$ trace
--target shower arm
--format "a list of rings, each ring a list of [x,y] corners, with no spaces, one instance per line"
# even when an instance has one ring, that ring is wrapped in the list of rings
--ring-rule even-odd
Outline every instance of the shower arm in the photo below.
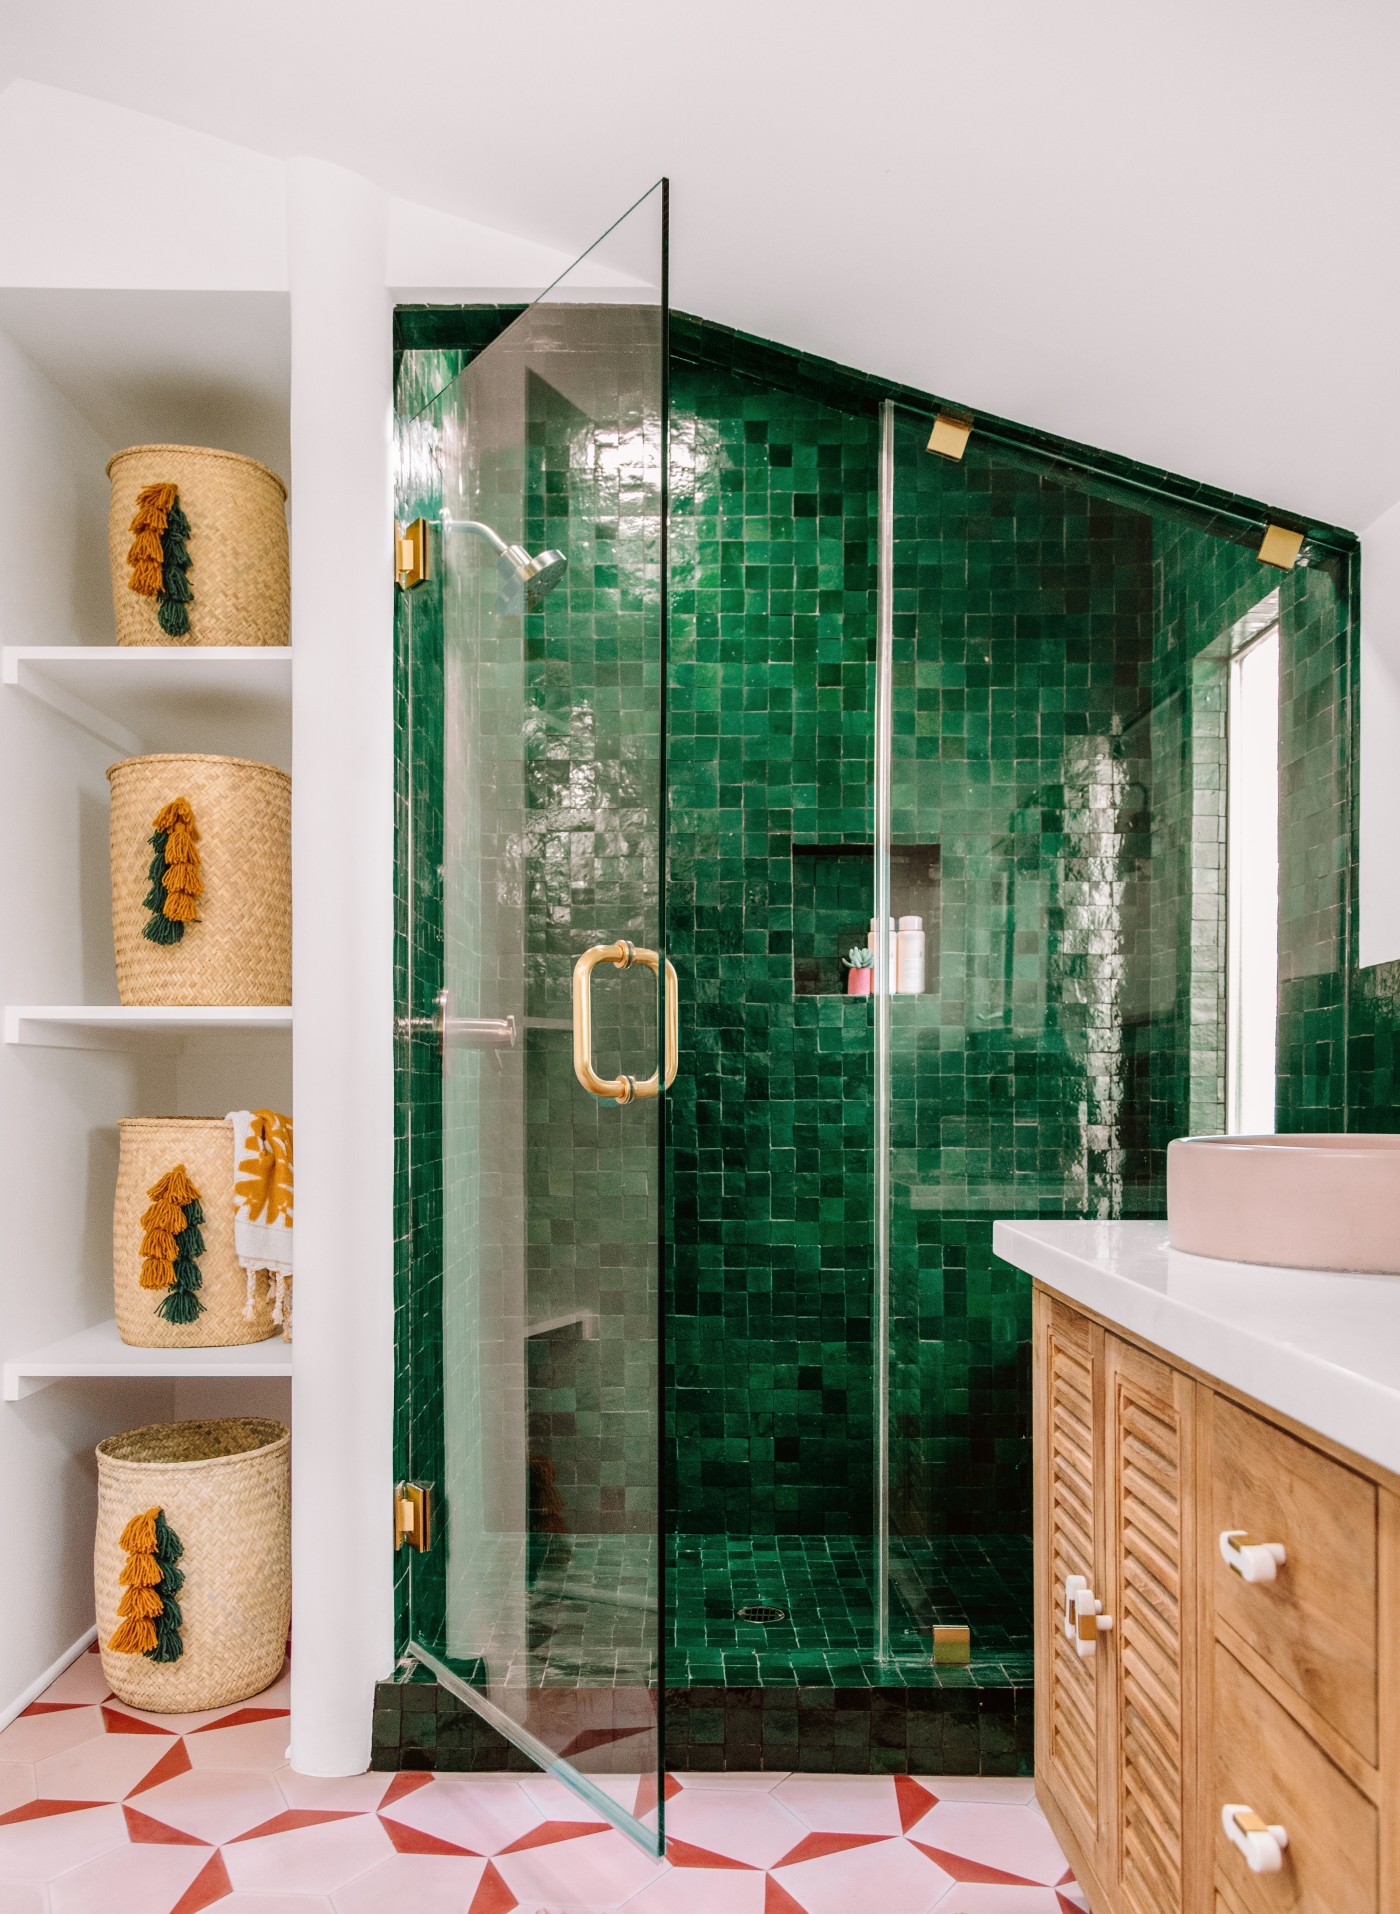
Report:
[[[491,526],[481,521],[454,518],[444,511],[439,518],[443,531],[454,530],[463,530],[473,533],[487,543],[498,557],[509,553],[511,547]]]

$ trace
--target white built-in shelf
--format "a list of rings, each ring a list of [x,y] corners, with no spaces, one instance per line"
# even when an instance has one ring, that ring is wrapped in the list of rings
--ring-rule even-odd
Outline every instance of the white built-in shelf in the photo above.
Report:
[[[288,647],[136,647],[75,645],[52,647],[7,645],[0,654],[0,680],[43,702],[124,756],[156,751],[205,751],[261,758],[285,767],[290,764],[292,655]]]
[[[292,1030],[292,1009],[288,1006],[10,1006],[4,1010],[4,1037],[5,1043],[75,1049],[119,1050],[156,1039],[176,1040],[207,1033],[239,1034],[257,1031]]]
[[[196,1379],[219,1377],[291,1377],[293,1347],[279,1335],[264,1341],[233,1347],[197,1348],[138,1348],[123,1343],[113,1319],[56,1341],[3,1366],[3,1396],[5,1401],[16,1401],[61,1380],[104,1377]]]

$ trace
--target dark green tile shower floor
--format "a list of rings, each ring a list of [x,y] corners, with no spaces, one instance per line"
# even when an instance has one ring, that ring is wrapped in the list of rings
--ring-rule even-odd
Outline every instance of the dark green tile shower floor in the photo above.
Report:
[[[874,1655],[876,1567],[870,1539],[819,1536],[743,1537],[693,1535],[672,1537],[667,1550],[667,1687],[1001,1687],[1027,1684],[1032,1673],[1030,1540],[1019,1536],[964,1536],[892,1543],[890,1563],[890,1656],[880,1662]],[[498,1561],[501,1601],[484,1603],[478,1614],[495,1618],[473,1638],[495,1681],[526,1686],[605,1686],[656,1683],[653,1542],[640,1536],[550,1538],[535,1561],[524,1609],[510,1599],[524,1568],[516,1551]],[[931,1632],[935,1623],[970,1627],[973,1657],[967,1666],[935,1666]],[[783,1613],[767,1623],[742,1619],[738,1611],[755,1603]]]
[[[836,1687],[977,1686],[1027,1682],[1031,1676],[1031,1551],[1029,1538],[964,1536],[892,1543],[890,1557],[890,1655],[883,1663],[874,1657],[876,1566],[871,1540],[813,1535],[755,1537],[692,1535],[673,1538],[669,1582],[668,1684],[728,1686],[829,1683]],[[966,1625],[971,1629],[972,1662],[966,1667],[934,1666],[931,1633],[934,1624]],[[786,1611],[783,1620],[760,1623],[738,1619],[741,1607],[763,1603]]]

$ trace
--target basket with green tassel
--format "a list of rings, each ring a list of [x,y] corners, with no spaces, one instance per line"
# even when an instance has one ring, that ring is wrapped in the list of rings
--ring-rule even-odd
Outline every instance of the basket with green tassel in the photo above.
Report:
[[[289,561],[284,484],[274,471],[245,456],[217,449],[168,445],[131,446],[113,456],[106,469],[111,482],[109,541],[117,638],[121,645],[284,646],[289,642]]]
[[[257,1417],[151,1425],[108,1438],[97,1446],[98,1506],[94,1556],[96,1615],[104,1675],[118,1699],[132,1707],[159,1713],[185,1713],[228,1706],[264,1691],[282,1672],[290,1614],[289,1433],[282,1423]]]
[[[277,767],[238,758],[200,754],[162,754],[124,760],[108,768],[111,791],[110,837],[114,936],[118,992],[123,1005],[288,1005],[291,991],[290,776]]]
[[[272,1279],[257,1277],[250,1296],[248,1279],[234,1252],[236,1153],[232,1124],[223,1119],[172,1117],[123,1118],[113,1226],[114,1314],[122,1341],[133,1347],[233,1347],[267,1339],[280,1333],[273,1319]]]

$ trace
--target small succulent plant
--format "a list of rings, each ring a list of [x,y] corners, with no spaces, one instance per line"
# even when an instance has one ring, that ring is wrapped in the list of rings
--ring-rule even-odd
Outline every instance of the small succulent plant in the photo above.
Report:
[[[873,954],[869,948],[857,946],[850,949],[843,962],[849,969],[864,969],[873,967]]]

